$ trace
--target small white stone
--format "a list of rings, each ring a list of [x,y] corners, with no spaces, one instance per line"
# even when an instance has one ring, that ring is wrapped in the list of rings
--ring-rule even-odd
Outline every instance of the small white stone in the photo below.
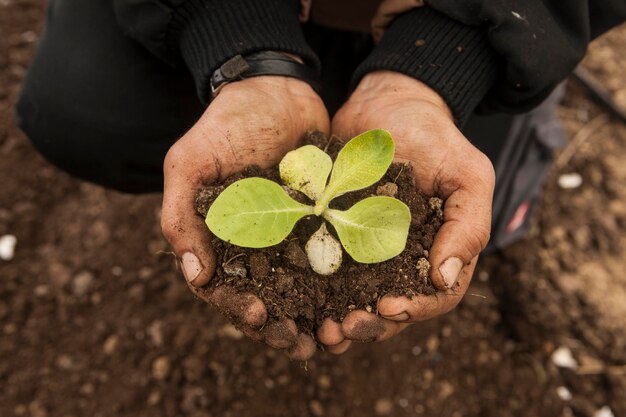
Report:
[[[0,259],[5,261],[9,261],[13,259],[17,242],[17,238],[13,235],[3,235],[0,239]]]
[[[217,332],[219,336],[237,340],[243,339],[244,335],[242,332],[235,328],[235,326],[229,323],[228,323],[219,328]]]
[[[599,409],[594,412],[593,417],[614,417],[614,414],[609,406],[603,406],[603,407]]]
[[[570,349],[566,347],[559,347],[552,353],[551,357],[552,361],[557,367],[569,369],[578,369],[578,363],[575,358],[574,358]]]
[[[574,189],[580,187],[582,183],[582,178],[580,174],[576,173],[566,173],[568,174],[563,174],[559,176],[558,180],[558,184],[560,188],[565,189]]]
[[[572,395],[568,388],[564,386],[559,386],[556,391],[559,398],[564,401],[569,401],[572,399]]]
[[[325,223],[322,223],[321,227],[313,234],[306,244],[305,249],[312,269],[317,273],[323,275],[329,275],[337,271],[341,265],[342,261],[342,249],[341,245],[327,230]]]

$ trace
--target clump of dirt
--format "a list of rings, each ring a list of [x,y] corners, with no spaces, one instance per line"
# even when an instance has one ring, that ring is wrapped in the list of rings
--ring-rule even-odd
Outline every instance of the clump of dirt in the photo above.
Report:
[[[265,303],[271,321],[286,318],[294,320],[300,331],[311,335],[326,317],[340,322],[351,310],[360,309],[376,313],[378,302],[383,295],[412,296],[419,294],[433,294],[435,290],[429,277],[430,265],[427,259],[435,235],[443,221],[442,202],[438,197],[430,198],[421,193],[415,185],[411,167],[406,164],[392,164],[383,178],[375,184],[365,189],[344,195],[332,201],[330,207],[345,210],[364,198],[374,195],[393,196],[404,202],[410,209],[412,218],[405,250],[399,255],[387,261],[374,264],[359,264],[344,253],[343,263],[337,272],[329,276],[319,275],[311,269],[304,247],[309,238],[320,226],[323,219],[311,216],[299,221],[290,235],[278,245],[261,249],[242,248],[215,238],[212,242],[218,258],[218,266],[215,278],[204,288],[209,291],[223,285],[232,286],[236,291],[255,294]],[[198,193],[196,204],[198,214],[204,217],[212,203],[224,188],[240,179],[248,177],[263,177],[281,184],[278,168],[262,169],[252,166],[218,184],[205,188]],[[315,133],[308,136],[304,141],[324,149],[334,158],[345,143],[333,137],[329,142],[322,134]],[[290,190],[290,196],[303,203],[312,204],[303,194]],[[327,225],[330,232],[337,236],[331,225]]]

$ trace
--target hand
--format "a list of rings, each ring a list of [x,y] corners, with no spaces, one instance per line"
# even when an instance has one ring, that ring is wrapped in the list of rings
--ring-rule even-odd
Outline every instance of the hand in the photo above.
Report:
[[[490,233],[492,199],[495,177],[492,165],[488,158],[472,145],[455,126],[450,110],[439,95],[421,82],[396,72],[378,71],[365,76],[347,102],[333,118],[332,133],[342,137],[349,138],[370,129],[381,128],[389,130],[396,144],[396,161],[411,163],[418,188],[428,195],[437,195],[445,200],[444,223],[436,236],[429,254],[431,266],[431,279],[439,293],[430,296],[422,295],[411,298],[384,296],[377,305],[380,316],[361,310],[350,312],[341,324],[326,320],[318,331],[318,338],[334,353],[341,353],[348,348],[352,340],[383,340],[393,336],[411,323],[429,319],[448,312],[458,304],[468,288],[478,255],[488,242]]]
[[[212,304],[224,313],[249,336],[256,340],[262,340],[273,347],[286,350],[290,358],[303,360],[315,353],[316,345],[312,338],[298,333],[294,322],[290,320],[265,325],[267,313],[261,300],[250,294],[236,294],[232,288],[220,287],[211,293],[200,288],[212,279],[216,267],[210,234],[202,219],[197,216],[194,207],[195,196],[200,188],[215,181],[221,180],[253,164],[266,168],[277,164],[287,152],[296,147],[307,131],[316,129],[328,132],[330,124],[328,114],[320,98],[307,83],[293,78],[274,76],[259,76],[226,85],[194,126],[169,149],[164,162],[165,183],[161,223],[163,232],[181,263],[190,289],[200,298]]]

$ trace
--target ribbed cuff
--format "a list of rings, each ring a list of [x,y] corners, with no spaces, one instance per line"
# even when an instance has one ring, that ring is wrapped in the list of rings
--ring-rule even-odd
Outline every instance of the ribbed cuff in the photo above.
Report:
[[[427,7],[420,7],[412,10],[397,17],[386,31],[381,41],[366,60],[356,70],[353,80],[355,86],[365,74],[378,70],[392,70],[408,75],[421,81],[439,93],[452,110],[458,125],[463,125],[486,94],[494,82],[500,65],[495,52],[489,44],[486,29],[465,25]]]
[[[199,98],[205,105],[210,101],[209,82],[212,73],[221,65],[233,56],[268,50],[287,52],[300,56],[307,64],[319,69],[320,65],[319,60],[315,54],[308,46],[303,36],[298,18],[300,4],[299,0],[230,0],[226,1],[206,0],[188,0],[176,11],[168,32],[168,41],[176,43],[184,60],[192,73],[195,80]]]

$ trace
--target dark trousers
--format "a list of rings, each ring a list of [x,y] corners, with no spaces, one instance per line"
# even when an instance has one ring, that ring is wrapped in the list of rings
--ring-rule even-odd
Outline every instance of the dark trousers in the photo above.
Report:
[[[46,27],[29,70],[17,108],[19,123],[35,146],[50,162],[77,177],[126,192],[150,192],[163,190],[162,161],[169,147],[194,124],[204,110],[196,96],[192,77],[182,63],[175,69],[153,56],[139,44],[123,34],[115,19],[111,2],[107,0],[50,0]],[[309,25],[304,28],[307,39],[322,61],[323,98],[332,115],[346,98],[351,75],[355,68],[367,55],[373,46],[369,36]],[[509,161],[499,161],[499,156],[506,153],[507,143],[515,143],[519,151],[514,152],[515,165],[521,165],[528,151],[528,123],[524,123],[527,138],[513,137],[509,134],[514,118],[507,115],[473,117],[463,131],[474,144],[491,158],[498,174],[498,166],[514,169]],[[524,192],[514,197],[510,188],[515,178],[509,179],[499,186],[503,206],[519,204]],[[508,211],[501,207],[494,207],[494,222],[500,212]],[[540,178],[529,180],[533,184],[540,184]]]

